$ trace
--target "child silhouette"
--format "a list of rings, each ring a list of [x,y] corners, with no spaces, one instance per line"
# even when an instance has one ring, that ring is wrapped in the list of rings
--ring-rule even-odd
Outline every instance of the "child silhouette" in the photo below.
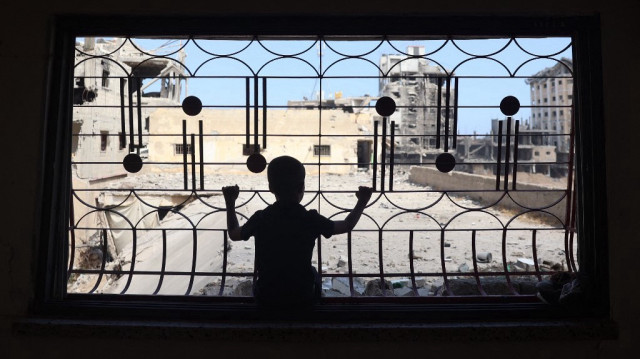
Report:
[[[269,164],[267,173],[270,191],[275,195],[276,202],[262,210],[256,211],[243,226],[239,226],[235,210],[235,202],[239,193],[239,187],[235,185],[222,188],[227,210],[227,225],[229,236],[233,241],[246,240],[253,236],[255,240],[257,279],[254,285],[254,296],[259,305],[271,307],[286,307],[311,305],[319,299],[321,291],[320,278],[316,270],[311,264],[312,253],[316,239],[320,234],[327,238],[335,234],[347,233],[354,228],[372,194],[372,188],[360,186],[356,194],[358,201],[352,210],[344,220],[332,221],[321,215],[315,210],[307,210],[300,203],[304,194],[305,169],[303,165],[293,157],[282,156],[274,159]]]

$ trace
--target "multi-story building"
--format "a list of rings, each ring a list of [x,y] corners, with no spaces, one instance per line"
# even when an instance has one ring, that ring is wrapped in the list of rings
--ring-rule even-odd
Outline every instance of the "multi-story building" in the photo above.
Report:
[[[532,109],[531,116],[531,129],[544,131],[550,134],[543,138],[543,145],[555,146],[560,162],[564,159],[569,152],[570,148],[571,111],[573,92],[573,81],[570,69],[572,65],[572,59],[563,58],[556,65],[544,69],[527,79],[526,83],[530,86],[530,92]]]
[[[383,54],[380,59],[380,68],[386,76],[380,78],[379,89],[380,96],[388,96],[395,100],[397,107],[396,112],[389,117],[389,121],[395,121],[397,143],[396,156],[415,157],[419,154],[423,157],[435,158],[440,151],[436,151],[437,117],[438,92],[440,92],[441,116],[441,134],[445,134],[446,99],[449,98],[449,134],[452,135],[455,97],[455,90],[453,83],[447,84],[447,75],[441,68],[431,65],[427,59],[419,57],[425,54],[425,46],[408,46],[406,54]]]

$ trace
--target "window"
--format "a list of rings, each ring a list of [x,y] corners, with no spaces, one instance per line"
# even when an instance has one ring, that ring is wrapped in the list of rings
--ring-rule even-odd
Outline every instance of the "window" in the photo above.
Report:
[[[123,230],[119,239],[122,250],[130,250],[130,255],[135,255],[138,248],[135,248],[138,237],[155,231],[158,234],[151,241],[146,244],[159,243],[159,253],[162,253],[163,235],[174,236],[176,233],[162,230],[176,223],[169,221],[178,221],[186,213],[201,213],[189,205],[198,205],[198,200],[205,205],[215,206],[214,202],[219,194],[220,181],[226,181],[235,177],[225,177],[227,175],[219,175],[216,171],[221,173],[233,173],[235,171],[245,171],[248,149],[257,144],[262,145],[267,155],[289,154],[303,158],[308,154],[316,157],[331,156],[331,147],[329,145],[314,145],[312,149],[309,148],[309,137],[321,136],[333,137],[331,142],[334,148],[334,158],[336,154],[340,154],[338,161],[327,162],[325,159],[318,159],[304,164],[309,168],[309,176],[319,176],[310,181],[316,187],[308,188],[308,195],[315,196],[320,194],[318,201],[326,196],[327,202],[332,201],[332,197],[339,197],[347,191],[338,183],[333,176],[339,176],[340,171],[352,171],[343,173],[353,173],[353,176],[362,175],[362,182],[353,181],[348,183],[355,186],[359,183],[373,184],[376,181],[377,193],[381,194],[381,197],[406,196],[407,197],[425,196],[426,199],[432,193],[443,194],[444,192],[452,191],[450,188],[444,187],[441,189],[417,189],[407,184],[407,196],[398,187],[400,182],[394,181],[392,177],[394,173],[392,166],[417,166],[428,167],[430,165],[432,170],[435,168],[436,159],[430,151],[402,152],[402,148],[414,146],[411,144],[412,134],[410,132],[407,137],[401,130],[392,135],[393,126],[384,126],[384,121],[378,120],[377,125],[371,115],[371,123],[366,123],[365,126],[353,123],[351,111],[362,117],[367,116],[366,109],[371,107],[366,103],[364,106],[349,104],[350,108],[340,108],[338,101],[328,101],[327,93],[317,93],[304,99],[293,99],[293,101],[287,102],[289,99],[273,100],[276,78],[280,75],[267,72],[254,76],[253,74],[228,74],[222,79],[214,79],[209,81],[219,81],[219,88],[225,88],[229,93],[234,93],[233,101],[229,99],[220,102],[222,104],[203,103],[206,114],[209,107],[213,111],[222,111],[226,107],[235,107],[234,114],[227,119],[220,115],[211,121],[204,121],[199,123],[197,118],[193,118],[181,113],[180,103],[171,105],[176,111],[175,122],[162,129],[161,133],[148,133],[149,129],[138,125],[139,119],[149,115],[150,121],[155,121],[154,116],[159,116],[158,113],[144,113],[148,108],[137,108],[134,100],[131,105],[125,104],[126,109],[123,118],[126,121],[123,127],[134,131],[135,148],[137,152],[132,154],[138,156],[148,170],[140,172],[140,176],[161,174],[161,180],[154,176],[154,180],[143,181],[139,183],[152,187],[155,184],[166,187],[144,188],[134,188],[135,191],[151,197],[157,190],[170,190],[174,195],[166,198],[167,200],[175,201],[168,211],[165,204],[156,199],[157,203],[147,202],[167,213],[162,219],[158,219],[158,223],[164,225],[166,223],[167,227],[149,224],[148,227],[136,227]],[[466,233],[467,237],[453,237],[453,231],[443,228],[439,221],[425,222],[430,223],[436,227],[426,229],[423,226],[413,228],[408,225],[413,224],[416,219],[427,221],[431,214],[427,212],[413,208],[404,212],[400,207],[385,199],[381,199],[380,202],[372,205],[377,208],[387,210],[383,220],[371,223],[365,221],[362,225],[369,223],[370,227],[357,228],[352,236],[331,239],[339,242],[322,240],[317,247],[323,250],[314,253],[315,266],[322,267],[325,266],[325,261],[336,261],[327,266],[327,270],[323,275],[333,290],[341,284],[346,284],[347,291],[351,293],[340,297],[348,299],[330,299],[329,297],[325,299],[327,303],[335,303],[342,300],[348,303],[362,303],[362,297],[353,293],[360,290],[359,286],[373,282],[370,279],[379,275],[382,278],[378,283],[382,288],[379,292],[384,297],[390,288],[384,289],[385,280],[390,280],[392,287],[399,290],[393,292],[393,298],[379,301],[371,300],[376,303],[392,302],[398,304],[404,300],[396,293],[414,294],[416,300],[415,303],[429,303],[428,300],[436,298],[430,305],[445,297],[441,293],[447,289],[455,294],[455,289],[447,288],[446,281],[454,282],[454,277],[465,277],[474,283],[480,281],[481,284],[497,276],[510,277],[529,277],[535,279],[536,274],[549,273],[546,269],[530,268],[525,260],[524,264],[517,261],[516,257],[514,262],[504,261],[494,249],[494,258],[497,258],[498,267],[490,269],[491,263],[478,263],[478,256],[468,259],[465,267],[462,263],[454,261],[454,257],[441,256],[440,246],[427,248],[427,244],[439,245],[440,242],[444,248],[451,248],[460,245],[468,245],[478,237],[479,243],[485,240],[484,230],[490,231],[496,228],[481,228],[480,231],[471,227],[471,223],[478,223],[464,220],[459,223],[454,223],[462,227],[454,229],[459,233]],[[164,273],[159,272],[161,266],[145,269],[145,264],[142,260],[137,262],[133,260],[121,263],[122,267],[109,267],[112,264],[103,262],[95,263],[98,269],[77,266],[73,256],[82,255],[81,246],[71,247],[69,252],[71,257],[66,258],[64,263],[59,262],[59,258],[51,258],[53,266],[59,269],[51,275],[58,277],[58,287],[52,288],[52,297],[60,296],[59,300],[64,300],[67,296],[77,296],[78,299],[87,299],[81,296],[97,293],[101,290],[101,285],[106,282],[106,277],[115,278],[112,280],[122,285],[120,293],[131,294],[135,293],[152,298],[145,298],[152,301],[157,300],[153,295],[169,294],[176,295],[175,292],[163,293],[163,286],[161,284],[165,275],[183,279],[184,287],[181,294],[187,294],[184,296],[184,302],[189,303],[191,300],[198,300],[190,297],[200,292],[192,292],[195,287],[198,290],[202,289],[204,292],[213,293],[215,298],[219,298],[238,288],[243,280],[250,280],[252,275],[250,260],[239,263],[227,260],[224,228],[190,228],[189,236],[182,238],[190,243],[192,252],[201,250],[199,244],[219,242],[220,246],[215,245],[223,250],[216,251],[215,255],[220,255],[219,259],[228,264],[228,268],[222,264],[214,269],[200,267],[203,263],[197,260],[198,254],[193,254],[193,260],[189,264],[189,269],[168,270]],[[456,109],[450,109],[450,112],[442,109],[441,115],[444,121],[438,127],[443,132],[437,136],[429,133],[426,137],[434,137],[424,142],[424,144],[431,143],[435,139],[439,146],[436,155],[445,152],[445,148],[452,151],[451,145],[456,141],[469,136],[465,133],[464,127],[452,130],[457,125],[465,126],[464,114],[456,114]],[[81,235],[92,239],[93,234],[85,228],[92,228],[91,226],[83,226],[83,223],[77,223],[78,217],[72,219],[73,224],[70,228],[62,221],[60,223],[54,221],[56,229],[51,231],[52,237],[48,238],[60,253],[67,253],[65,244],[74,245],[76,240],[79,245]],[[283,22],[291,35],[297,33],[296,29],[308,35],[303,36],[301,44],[305,44],[304,41],[310,42],[311,45],[317,42],[320,46],[324,46],[326,42],[333,46],[336,56],[332,61],[328,57],[331,52],[329,46],[323,49],[324,65],[337,62],[341,55],[339,55],[343,39],[331,39],[330,36],[317,38],[315,36],[318,32],[315,29],[307,29],[311,24],[299,21],[300,19],[291,22]],[[351,265],[360,265],[361,262],[354,261],[354,258],[359,256],[357,260],[365,260],[363,254],[365,251],[350,252],[352,248],[350,246],[358,244],[361,237],[375,233],[374,245],[366,248],[375,248],[381,252],[374,255],[373,262],[377,268],[353,271],[350,267]],[[566,252],[570,262],[565,262],[565,265],[578,266],[575,256],[577,244],[592,239],[591,234],[584,234],[586,237],[576,237],[569,226],[554,229],[564,245],[565,233],[573,238],[569,241],[575,247],[567,248]],[[246,196],[246,200],[269,201],[261,196],[269,194],[264,187],[264,183],[247,181],[243,186],[245,192],[241,195]],[[289,127],[283,126],[274,131],[270,126],[274,126],[272,118],[264,115],[268,111],[270,115],[277,114],[277,108],[287,108],[287,116],[291,116],[296,122],[289,122]],[[497,231],[500,235],[496,237],[501,244],[503,232],[507,235],[507,240],[513,239],[509,235],[513,234],[517,236],[518,230],[526,234],[525,241],[531,243],[531,233],[538,233],[543,231],[538,229],[515,229],[502,227]],[[255,27],[242,27],[224,20],[225,34],[230,31],[237,34],[258,33],[265,30]],[[116,66],[111,66],[112,78],[127,78],[127,83],[131,83],[132,80],[139,81],[144,86],[153,79],[146,77],[127,76],[128,75],[115,72],[121,69],[116,69]],[[160,157],[165,154],[172,155],[169,145],[174,145],[174,155],[195,154],[198,153],[201,157],[203,152],[205,157],[176,162],[172,157],[170,159]],[[320,78],[317,74],[311,76],[309,92],[314,91],[314,81],[327,81],[320,88],[330,92],[331,74],[324,74]],[[139,292],[139,278],[152,278],[160,284],[149,292]],[[440,270],[434,273],[425,270],[426,262],[421,260],[425,254],[433,257],[442,265]],[[593,116],[589,110],[580,106],[590,106],[588,90],[577,106],[576,116]],[[110,207],[122,202],[115,202],[118,197],[118,189],[111,192],[115,198],[113,203],[101,203],[102,211],[110,213],[104,213],[107,221],[118,221],[108,217],[113,213],[113,207]],[[190,41],[201,39],[201,43],[206,44],[207,39],[214,38],[214,41],[220,39],[229,40],[225,35],[210,36],[211,34],[187,34]],[[403,261],[393,262],[393,267],[386,256],[386,253],[392,253],[393,248],[401,248],[406,251],[401,255]],[[90,192],[91,189],[71,188],[68,182],[55,189],[67,193],[71,191],[79,196],[81,192]],[[248,38],[241,38],[239,41],[253,42],[258,45],[259,40],[265,47],[269,48],[269,41],[278,41],[271,38],[260,39],[250,36]],[[593,272],[595,269],[603,269],[598,267],[601,265],[600,261],[580,262],[580,267]],[[374,226],[389,219],[402,219],[403,224],[388,222],[397,226],[389,229]],[[459,80],[463,87],[465,78],[461,75],[460,78],[451,78],[448,84],[441,89],[444,93],[448,85],[452,90]],[[503,184],[514,185],[504,179],[513,180],[509,173],[498,176],[500,192],[502,192]],[[444,28],[451,30],[454,34],[448,37],[462,43],[467,38],[460,34],[456,34],[451,24]],[[591,126],[597,126],[597,121],[587,121],[585,127],[580,128],[581,131],[594,131],[594,134],[601,133]],[[355,172],[359,163],[371,163],[371,172]],[[79,276],[84,275],[89,287],[82,287],[82,281],[68,282],[66,274],[72,274],[71,280],[77,280]],[[471,214],[477,214],[484,210],[479,210],[477,207],[470,210],[460,210],[460,217]],[[63,131],[50,131],[48,135],[53,137],[50,140],[64,144],[64,138],[57,138],[55,133],[63,133]],[[417,291],[417,282],[415,284],[412,281],[431,283],[426,291]],[[323,210],[334,209],[337,217],[341,213],[333,204],[325,203],[322,205]],[[101,150],[106,151],[108,138],[100,132]],[[75,166],[94,165],[88,161],[67,162],[70,167],[73,164]],[[250,302],[250,300],[241,295],[234,296],[236,302],[231,300],[232,303]],[[110,241],[98,240],[97,247],[107,250]],[[104,165],[122,165],[123,158],[115,158]],[[488,166],[494,166],[486,170],[488,173],[492,173],[496,168],[500,168],[500,163],[491,162]],[[60,213],[68,214],[69,202],[60,205]],[[356,34],[365,30],[347,25],[346,29]],[[385,41],[395,41],[392,35],[386,37],[382,35],[378,38],[385,45]],[[600,163],[587,156],[581,159],[599,167]],[[335,77],[347,77],[349,80],[356,81],[359,80],[353,75],[336,74]],[[486,119],[486,134],[493,130],[490,118]],[[400,24],[384,24],[383,29],[398,29]],[[75,28],[73,35],[79,38],[84,35],[81,28]],[[237,245],[232,250],[237,252],[252,250]],[[161,23],[156,23],[157,26],[156,35],[161,36],[163,30]],[[368,146],[359,147],[357,144],[371,141],[375,146],[368,148]],[[587,202],[586,211],[592,211],[599,207]],[[445,246],[445,241],[440,241],[441,235],[455,243],[449,243],[451,246]],[[333,141],[342,136],[344,141],[352,140],[339,145]],[[406,24],[401,26],[407,26],[407,33],[416,33],[410,30],[417,25]],[[293,116],[293,111],[315,111],[311,115],[308,112],[297,114],[300,116]],[[449,176],[463,175],[462,171],[457,168]],[[365,40],[351,33],[350,41]],[[70,233],[68,238],[58,238],[57,233]],[[136,34],[136,24],[129,24],[132,27],[128,33]],[[129,43],[139,40],[142,45],[146,39],[121,40]],[[558,192],[567,195],[572,193],[570,185],[568,190],[562,190]],[[568,35],[573,34],[571,28],[564,30],[564,32],[556,32]],[[375,80],[380,81],[384,90],[385,82],[389,78],[380,78]],[[187,77],[191,75],[184,73],[176,74],[178,84],[180,76]],[[414,260],[418,264],[413,269],[409,268],[409,263]],[[481,264],[479,272],[471,267],[473,264]],[[308,73],[294,75],[300,78],[310,77]],[[237,286],[229,289],[228,284],[234,280]],[[143,149],[146,140],[149,144],[147,154]],[[400,125],[402,130],[412,130],[409,126]],[[478,33],[482,32],[481,20],[477,27]],[[438,33],[441,33],[444,23],[439,23]],[[458,197],[452,195],[452,201],[460,200],[467,201],[466,199],[458,199]],[[352,60],[352,57],[358,57],[358,54],[347,56],[346,60]],[[190,81],[189,94],[195,93]],[[221,132],[212,136],[213,127]],[[451,121],[449,126],[443,126],[445,119]],[[425,136],[424,132],[417,132],[413,136]],[[96,136],[96,134],[80,134],[90,138]],[[74,26],[89,26],[85,21]],[[478,295],[480,301],[487,300],[486,296]],[[151,102],[151,90],[145,93]],[[327,121],[332,115],[336,115],[335,121]],[[70,158],[70,155],[61,153],[61,158]],[[108,41],[115,41],[114,44],[120,45],[116,37]],[[592,70],[586,63],[581,69]],[[512,274],[516,271],[525,268],[519,275]],[[175,243],[176,237],[168,238],[172,244]],[[378,171],[374,177],[373,172],[374,164]],[[215,303],[229,301],[226,297]],[[102,27],[100,33],[110,33]],[[291,56],[284,56],[282,59],[289,61]],[[497,104],[481,104],[483,106],[497,106]],[[348,131],[339,126],[351,126]],[[580,182],[586,185],[594,185],[592,182]],[[588,218],[600,218],[591,213]],[[120,131],[129,136],[133,135],[127,131]],[[215,184],[206,181],[216,178]],[[585,247],[589,255],[595,255],[588,252],[592,247]],[[514,28],[503,33],[514,33]],[[292,41],[290,36],[281,41]],[[227,122],[236,124],[227,128]],[[553,171],[562,171],[562,168],[553,168]],[[565,23],[554,24],[562,28]],[[393,51],[392,45],[387,47],[388,51]],[[534,265],[543,266],[545,264],[536,262]],[[297,133],[285,132],[299,129]],[[157,109],[166,105],[156,104]],[[586,46],[576,50],[578,54]],[[465,205],[473,205],[475,199]],[[251,22],[242,22],[244,25],[250,25]],[[140,110],[143,114],[139,117],[137,111]],[[562,164],[567,172],[567,163]],[[297,68],[288,67],[289,72]],[[454,96],[454,90],[447,95]],[[68,167],[60,173],[67,173]],[[587,193],[598,193],[597,191],[587,191]],[[543,135],[537,134],[538,138],[544,138]],[[269,95],[264,95],[269,87]],[[120,106],[119,98],[115,106]],[[181,127],[181,119],[186,118]],[[395,142],[390,137],[396,135]],[[301,152],[301,148],[306,148],[306,152]],[[81,206],[76,201],[71,204]],[[398,266],[406,270],[396,270]],[[319,25],[316,19],[312,24]],[[186,57],[190,62],[193,56]],[[582,143],[582,146],[590,145],[589,143]],[[582,175],[579,168],[577,176]],[[90,299],[99,301],[104,298]],[[419,82],[420,77],[413,76]],[[581,86],[590,86],[589,82]],[[508,126],[506,122],[502,122],[503,126]],[[243,145],[241,157],[240,145]],[[195,151],[196,147],[204,151]],[[411,246],[417,246],[410,252]],[[236,108],[241,104],[241,111]],[[340,258],[340,253],[347,258]],[[280,44],[273,43],[274,48]],[[69,101],[61,101],[61,103],[70,103]],[[449,105],[455,107],[454,101]],[[408,287],[406,279],[410,278]],[[496,38],[503,38],[504,36],[495,36]],[[354,49],[348,45],[346,49]],[[233,86],[225,86],[225,82]],[[139,135],[143,139],[138,142]],[[299,143],[307,143],[300,147]],[[199,232],[207,232],[207,236]],[[405,41],[403,36],[399,41]],[[159,58],[165,55],[157,54]],[[51,186],[62,181],[56,181]],[[402,233],[403,235],[397,235],[393,233]],[[137,175],[131,174],[132,179]],[[444,135],[444,131],[451,131]],[[589,242],[591,246],[596,242]],[[548,112],[545,112],[545,117],[548,116]],[[177,138],[182,137],[184,142]],[[577,270],[571,267],[566,269]],[[65,96],[64,94],[58,94],[58,96]],[[473,151],[473,153],[479,153],[480,151]],[[444,252],[453,251],[445,249]],[[366,274],[366,276],[360,276],[359,274]],[[337,66],[332,69],[337,71]],[[158,96],[163,96],[161,91]],[[418,276],[413,271],[417,270]],[[109,24],[101,24],[108,27]],[[300,37],[294,37],[299,41]],[[71,56],[67,52],[65,56]],[[550,155],[551,151],[545,151]],[[250,178],[258,178],[256,175]],[[448,187],[451,183],[445,183]],[[472,192],[476,189],[468,189]],[[71,219],[67,215],[66,220]],[[106,238],[98,236],[94,238]],[[507,268],[515,270],[511,272]],[[207,288],[206,284],[212,284]],[[535,298],[527,297],[535,301]],[[342,117],[347,118],[344,122]],[[103,147],[102,140],[105,138]],[[72,270],[67,273],[68,268]],[[215,281],[221,279],[223,282]],[[280,48],[278,51],[285,51]],[[533,73],[526,75],[533,76]],[[413,106],[418,109],[420,106]],[[346,159],[343,161],[343,154]],[[150,190],[148,193],[143,190]],[[497,272],[490,272],[495,269]],[[59,285],[64,282],[66,285]],[[135,93],[131,97],[135,98]],[[108,207],[108,211],[103,210]],[[538,35],[547,35],[543,33]],[[147,41],[156,41],[153,39]],[[139,61],[142,64],[144,60]],[[460,148],[465,146],[456,146]],[[403,197],[403,200],[409,200]],[[388,82],[390,85],[393,81]]]
[[[331,156],[331,146],[329,145],[315,145],[314,144],[313,149],[314,156]]]
[[[187,144],[186,147],[182,144],[174,144],[174,154],[177,155],[181,155],[185,154],[185,153],[190,155],[193,153],[191,144]]]
[[[105,152],[107,150],[109,137],[109,133],[105,131],[101,131],[100,134],[100,150],[101,152]]]

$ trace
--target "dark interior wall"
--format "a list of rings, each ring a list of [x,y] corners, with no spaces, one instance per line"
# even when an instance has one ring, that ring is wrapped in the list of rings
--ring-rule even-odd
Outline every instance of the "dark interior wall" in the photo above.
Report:
[[[270,357],[301,355],[319,357],[335,356],[374,357],[385,355],[477,356],[537,358],[556,357],[631,357],[638,349],[640,314],[635,280],[640,274],[637,257],[640,253],[640,237],[637,227],[640,177],[632,162],[640,158],[638,109],[640,74],[638,70],[640,22],[640,2],[636,0],[622,1],[547,0],[523,2],[498,0],[441,2],[414,0],[399,2],[355,0],[340,2],[312,2],[280,0],[227,2],[196,0],[170,1],[116,0],[104,1],[67,1],[3,3],[1,14],[0,67],[2,83],[0,90],[2,100],[1,133],[5,149],[4,170],[0,180],[4,207],[0,240],[0,331],[2,352],[9,348],[10,357],[89,357],[142,355],[150,357],[176,357],[189,352],[199,355],[261,354]],[[42,142],[45,84],[50,50],[48,46],[51,18],[54,14],[86,14],[283,14],[290,13],[355,14],[379,13],[392,14],[510,14],[527,15],[554,14],[567,15],[599,13],[601,17],[602,31],[606,170],[608,206],[608,236],[610,255],[611,316],[619,325],[620,331],[618,340],[594,341],[567,341],[451,344],[443,343],[361,343],[351,342],[329,343],[223,343],[212,340],[174,341],[169,338],[134,340],[127,339],[53,336],[25,336],[12,334],[12,322],[28,315],[33,294],[34,244],[37,239],[37,197],[39,165],[44,150]]]

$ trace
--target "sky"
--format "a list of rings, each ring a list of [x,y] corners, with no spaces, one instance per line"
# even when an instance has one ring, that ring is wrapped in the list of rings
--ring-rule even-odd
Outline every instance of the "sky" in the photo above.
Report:
[[[492,118],[504,118],[498,107],[503,97],[510,95],[517,97],[523,107],[530,105],[529,87],[521,77],[530,76],[545,68],[558,64],[554,59],[572,58],[571,38],[519,38],[514,41],[509,39],[384,41],[377,39],[370,41],[334,41],[330,39],[320,42],[313,40],[282,41],[241,39],[237,40],[218,40],[132,39],[135,44],[157,55],[178,58],[177,52],[181,47],[187,55],[183,62],[195,78],[189,78],[187,92],[200,98],[205,106],[245,106],[245,76],[276,76],[268,80],[267,102],[269,106],[286,106],[288,100],[315,99],[321,88],[325,98],[332,98],[336,92],[341,92],[343,97],[369,95],[378,96],[378,78],[372,78],[380,75],[378,67],[381,55],[405,53],[408,46],[424,46],[427,58],[431,65],[439,66],[459,76],[459,117],[458,128],[460,134],[489,133]],[[514,118],[524,120],[528,119],[531,112],[529,108],[521,108]],[[207,76],[229,76],[241,77],[229,79],[212,78]],[[258,102],[262,103],[261,91]],[[487,76],[504,78],[482,78]],[[324,76],[320,81],[318,74]]]

